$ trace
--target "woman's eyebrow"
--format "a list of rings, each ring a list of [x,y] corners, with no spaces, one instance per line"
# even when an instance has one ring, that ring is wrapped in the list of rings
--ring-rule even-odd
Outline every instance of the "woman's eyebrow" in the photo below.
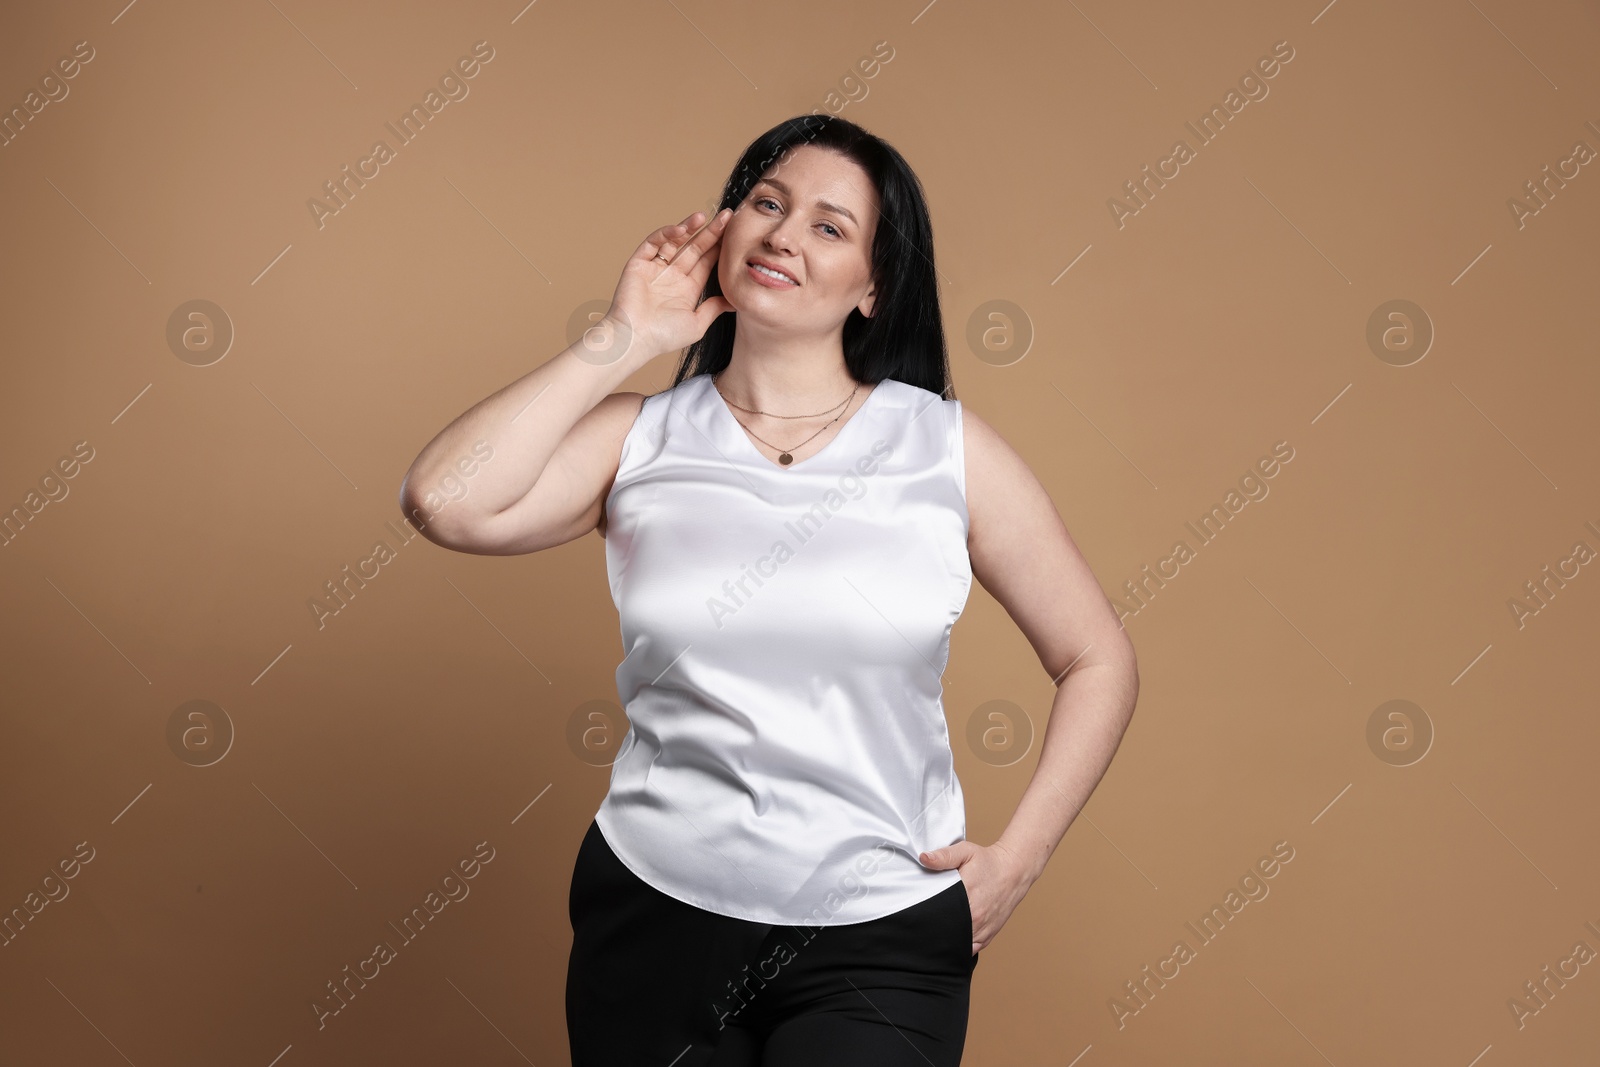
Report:
[[[819,199],[816,204],[823,209],[837,213],[847,218],[853,223],[860,225],[854,215],[847,209],[839,205]],[[756,184],[766,184],[774,187],[786,195],[792,195],[790,189],[780,181],[773,179],[762,179]]]

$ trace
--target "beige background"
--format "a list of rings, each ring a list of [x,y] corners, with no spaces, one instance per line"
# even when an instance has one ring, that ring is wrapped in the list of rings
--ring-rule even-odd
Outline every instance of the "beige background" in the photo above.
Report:
[[[716,3],[211,4],[10,5],[0,35],[0,104],[10,111],[82,40],[94,55],[0,152],[4,376],[0,508],[39,508],[0,551],[5,616],[0,909],[69,889],[0,946],[0,1063],[561,1064],[570,864],[608,777],[568,741],[586,702],[613,703],[620,644],[597,535],[535,556],[478,558],[395,537],[399,480],[422,445],[453,416],[559,351],[645,233],[710,202],[746,142],[784,117],[824,108],[866,125],[905,153],[930,194],[957,395],[1001,430],[1042,479],[1110,597],[1186,540],[1195,554],[1127,623],[1143,668],[1141,703],[1110,773],[976,971],[967,1062],[978,1064],[1579,1064],[1600,1039],[1600,961],[1589,962],[1520,1023],[1507,1003],[1584,944],[1600,952],[1594,561],[1520,623],[1509,605],[1547,567],[1600,547],[1595,447],[1598,164],[1587,164],[1521,225],[1508,204],[1583,144],[1600,149],[1599,14],[1586,3],[1232,4]],[[967,746],[970,719],[992,700],[1012,703],[1015,735],[1043,730],[1053,690],[1025,639],[976,584],[944,680],[973,841],[990,843],[1003,827],[1038,757]],[[307,205],[480,40],[495,57],[320,229]],[[494,859],[320,1031],[312,1002],[484,840]],[[1281,840],[1295,855],[1210,945],[1188,930]],[[1295,454],[1210,544],[1188,530],[1283,440]],[[1283,40],[1294,54],[1209,145],[1188,130]],[[220,306],[235,334],[228,348],[168,346],[168,320],[197,298]],[[383,538],[395,556],[321,629],[308,604]],[[1183,137],[1195,158],[1120,226],[1108,203]],[[1111,1002],[1184,938],[1196,957],[1120,1024]],[[1426,316],[1394,324],[1429,343],[1369,344],[1369,321],[1397,299]],[[1392,699],[1416,705],[1389,744],[1369,742],[1369,720]],[[175,741],[171,725],[191,699],[222,709]],[[652,392],[671,378],[666,356],[628,384]],[[82,841],[94,858],[47,884]],[[49,476],[85,440],[93,459]],[[860,75],[880,40],[894,57]]]

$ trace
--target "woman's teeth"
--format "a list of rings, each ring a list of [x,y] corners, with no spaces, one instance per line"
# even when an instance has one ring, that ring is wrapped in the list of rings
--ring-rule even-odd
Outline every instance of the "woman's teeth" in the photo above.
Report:
[[[752,264],[753,268],[759,272],[786,282],[793,284],[797,284],[792,279],[787,276],[757,264]]]

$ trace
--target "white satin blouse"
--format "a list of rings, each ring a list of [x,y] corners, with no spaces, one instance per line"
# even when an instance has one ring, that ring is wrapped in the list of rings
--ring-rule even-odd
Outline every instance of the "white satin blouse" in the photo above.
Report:
[[[958,871],[925,869],[917,854],[965,839],[965,812],[941,698],[952,627],[964,608],[971,582],[960,403],[894,379],[881,380],[820,451],[783,468],[758,450],[705,374],[648,397],[626,438],[607,508],[606,560],[626,653],[615,676],[629,725],[595,819],[612,850],[634,874],[666,895],[715,913],[767,924],[835,926],[883,917],[929,898],[959,880]]]

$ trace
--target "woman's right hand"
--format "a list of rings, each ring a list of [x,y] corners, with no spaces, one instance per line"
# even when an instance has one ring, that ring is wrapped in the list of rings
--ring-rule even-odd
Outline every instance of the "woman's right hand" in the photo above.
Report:
[[[606,327],[606,347],[615,359],[636,348],[642,350],[645,359],[682,348],[701,338],[717,316],[735,309],[723,296],[711,296],[702,303],[698,301],[711,271],[718,262],[721,236],[734,211],[725,208],[697,233],[705,214],[698,210],[678,224],[660,228],[647,237],[626,263],[607,314],[591,331]]]

